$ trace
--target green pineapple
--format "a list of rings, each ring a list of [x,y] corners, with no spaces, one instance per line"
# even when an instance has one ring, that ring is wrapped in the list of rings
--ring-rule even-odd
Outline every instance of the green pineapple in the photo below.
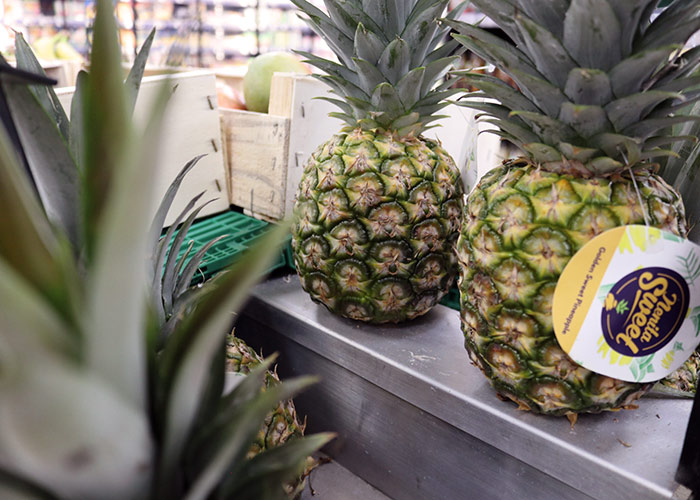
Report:
[[[575,252],[590,239],[608,229],[625,224],[650,224],[684,237],[689,233],[680,192],[690,192],[690,173],[665,163],[673,148],[692,137],[674,135],[671,126],[691,124],[699,119],[677,113],[698,99],[700,78],[692,75],[700,60],[700,47],[681,54],[684,43],[700,26],[700,2],[679,0],[652,21],[656,1],[563,0],[546,4],[530,0],[475,0],[475,4],[504,30],[513,42],[500,39],[477,27],[448,21],[460,34],[455,36],[463,45],[512,76],[519,91],[490,76],[466,73],[465,80],[483,91],[477,94],[494,98],[500,103],[472,102],[465,104],[481,111],[498,127],[496,133],[521,148],[526,157],[508,161],[484,176],[469,197],[457,250],[460,268],[461,316],[469,358],[488,376],[498,393],[516,402],[521,408],[554,415],[611,410],[629,405],[651,387],[617,380],[590,372],[574,362],[559,348],[553,332],[551,313],[553,292],[563,268]]]
[[[283,484],[299,475],[308,455],[324,443],[328,436],[300,438],[245,459],[267,412],[308,384],[308,380],[289,381],[261,390],[271,359],[251,371],[231,392],[224,396],[224,341],[231,311],[241,306],[250,287],[277,252],[284,228],[268,236],[213,286],[207,286],[166,338],[145,297],[144,257],[150,251],[147,217],[152,197],[154,154],[168,92],[164,86],[145,130],[137,134],[128,116],[136,92],[146,57],[141,54],[125,86],[122,81],[117,29],[110,2],[98,0],[90,75],[81,73],[69,123],[52,90],[23,84],[20,77],[3,84],[34,183],[21,164],[4,128],[0,128],[0,299],[0,498],[196,498],[287,499]],[[40,71],[35,58],[18,36],[18,64],[29,71]]]
[[[453,247],[460,226],[462,189],[457,166],[440,144],[421,136],[453,91],[437,84],[455,60],[455,41],[439,46],[447,30],[435,20],[444,12],[448,0],[375,0],[325,1],[328,15],[304,0],[294,0],[313,29],[329,43],[341,64],[306,54],[309,63],[328,73],[318,78],[328,83],[340,99],[328,99],[343,111],[333,114],[348,125],[314,152],[304,168],[296,200],[293,242],[296,267],[303,287],[315,300],[341,316],[376,323],[405,321],[426,313],[447,293],[456,273]]]

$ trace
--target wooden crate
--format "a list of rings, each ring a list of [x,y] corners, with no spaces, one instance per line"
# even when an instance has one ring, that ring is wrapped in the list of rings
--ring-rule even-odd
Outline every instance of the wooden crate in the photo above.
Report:
[[[190,199],[201,192],[206,191],[203,200],[216,199],[200,212],[200,217],[223,211],[229,207],[217,103],[214,74],[208,71],[197,70],[180,73],[144,77],[134,112],[134,123],[141,128],[145,125],[159,87],[166,80],[173,91],[166,112],[157,172],[154,202],[156,207],[172,181],[187,161],[200,154],[207,154],[185,178],[166,220],[166,225],[171,224]],[[56,89],[60,100],[68,113],[74,88]]]
[[[312,77],[304,75],[276,73],[272,81],[269,114],[245,111],[220,109],[230,203],[243,208],[249,215],[268,220],[277,220],[292,213],[295,195],[304,165],[313,151],[343,127],[343,122],[327,114],[338,110],[333,104],[315,98],[329,94],[329,87]],[[438,139],[455,160],[462,171],[466,189],[473,186],[477,178],[476,159],[477,140],[486,141],[493,139],[479,137],[474,111],[451,104],[442,111],[447,117],[437,122],[440,126],[427,131],[425,136]]]

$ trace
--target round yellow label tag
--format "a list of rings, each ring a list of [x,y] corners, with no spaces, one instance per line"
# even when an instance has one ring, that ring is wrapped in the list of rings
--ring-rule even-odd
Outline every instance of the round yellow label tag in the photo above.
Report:
[[[671,233],[648,227],[635,225],[615,228],[595,237],[573,256],[560,276],[553,298],[553,320],[556,337],[563,350],[577,363],[593,371],[626,381],[649,382],[663,378],[679,367],[692,353],[700,342],[700,247]]]

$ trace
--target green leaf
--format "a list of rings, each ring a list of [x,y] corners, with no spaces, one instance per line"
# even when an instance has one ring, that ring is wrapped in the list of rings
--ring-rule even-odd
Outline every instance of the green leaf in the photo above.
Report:
[[[400,80],[396,86],[396,90],[401,101],[405,109],[410,109],[417,103],[421,96],[421,90],[425,74],[425,67],[419,67],[413,69]]]
[[[363,10],[361,1],[357,0],[335,0],[341,5],[343,9],[352,19],[356,20],[356,25],[362,24],[366,27],[382,40],[384,45],[389,42],[389,40],[383,30],[372,17],[371,17]],[[350,35],[356,35],[356,32]]]
[[[359,80],[356,73],[345,66],[332,61],[317,57],[310,53],[301,51],[294,51],[305,58],[304,62],[308,63],[331,75],[335,76],[348,81],[355,85],[359,85]]]
[[[377,67],[362,59],[353,58],[360,82],[360,87],[371,93],[379,84],[384,82],[388,79],[377,69]]]
[[[127,91],[127,104],[130,114],[132,114],[135,106],[148,57],[156,32],[155,28],[153,28],[144,42],[135,58],[134,62],[126,79],[125,84]]]
[[[555,162],[559,162],[563,159],[561,153],[555,148],[545,144],[539,143],[527,143],[523,145],[523,149],[529,153],[536,161],[542,163]]]
[[[378,67],[382,74],[386,76],[387,80],[394,85],[408,72],[411,59],[411,49],[405,41],[397,37],[388,44],[378,62]]]
[[[47,85],[31,85],[29,88],[39,101],[42,107],[53,120],[66,141],[69,136],[69,120],[52,87]],[[24,38],[22,34],[18,32],[15,36],[15,55],[17,62],[17,68],[25,70],[39,75],[46,76],[42,66],[36,58],[31,48]]]
[[[161,276],[163,261],[157,264],[159,257],[156,251],[165,220],[183,180],[186,176],[205,155],[199,155],[187,162],[171,183],[163,197],[151,223],[149,231],[149,240],[151,244],[152,251],[148,253],[150,260],[148,280],[149,283],[155,283],[155,276]],[[177,227],[177,224],[172,225]]]
[[[612,68],[609,73],[609,77],[612,84],[614,94],[618,97],[622,97],[634,94],[641,91],[643,87],[650,77],[656,73],[661,67],[667,64],[671,55],[680,48],[677,44],[656,49],[639,52],[628,58],[623,60]]]
[[[361,110],[353,106],[347,102],[342,100],[328,97],[315,97],[314,99],[325,101],[330,103],[340,108],[347,116],[351,117],[358,116],[358,117],[362,115]]]
[[[522,143],[536,143],[540,141],[540,137],[535,134],[528,128],[517,124],[513,119],[517,117],[512,117],[509,119],[485,119],[484,122],[493,124],[515,137]]]
[[[164,293],[163,289],[162,274],[165,263],[168,246],[182,221],[205,193],[205,190],[192,198],[175,219],[162,238],[158,242],[155,249],[152,253],[148,276],[151,284],[150,289],[152,306],[156,308],[155,312],[158,321],[162,323],[167,317],[165,306],[162,300]],[[152,224],[151,231],[155,228]],[[150,238],[151,243],[154,240]]]
[[[510,0],[473,0],[472,3],[477,7],[480,12],[484,14],[493,21],[518,45],[524,45],[524,41],[521,37],[514,20],[516,9]]]
[[[387,38],[389,40],[399,35],[402,27],[404,25],[406,17],[405,7],[402,2],[395,0],[362,0],[362,10],[381,27],[381,30]]]
[[[461,76],[465,83],[475,86],[481,90],[490,97],[497,99],[503,105],[513,111],[519,111],[540,112],[540,109],[535,105],[521,93],[511,87],[506,83],[499,79],[493,76],[467,72],[454,72],[455,75]]]
[[[419,122],[421,116],[416,111],[411,113],[403,116],[395,120],[389,125],[392,130],[397,130],[409,126],[411,126]]]
[[[331,433],[321,433],[299,439],[291,439],[285,443],[255,456],[251,460],[246,461],[238,475],[232,476],[222,485],[221,494],[224,498],[236,498],[242,500],[256,500],[269,497],[273,488],[281,489],[279,485],[287,483],[299,477],[304,472],[306,458],[324,446],[336,436]],[[288,495],[282,490],[282,499],[286,499]],[[275,480],[269,480],[272,476]]]
[[[314,75],[318,80],[322,81],[332,88],[337,95],[344,97],[358,99],[364,101],[369,100],[369,95],[366,93],[359,87],[347,81],[345,81],[337,77],[328,75]]]
[[[549,31],[521,14],[516,14],[515,21],[527,48],[527,52],[535,64],[539,72],[551,82],[560,87],[565,85],[569,71],[576,67],[576,64],[557,38]]]
[[[14,366],[8,364],[13,359],[3,359],[3,368],[12,370],[12,383],[3,383],[0,392],[0,433],[3,443],[3,464],[10,472],[36,480],[60,498],[96,497],[101,498],[139,498],[150,486],[155,449],[147,416],[119,396],[109,384],[85,368],[52,353],[35,349],[15,353]],[[75,474],[75,461],[67,458],[74,457],[79,449],[81,458],[89,450],[89,460],[81,460],[80,474]]]
[[[456,56],[452,56],[439,59],[429,63],[425,67],[425,73],[420,91],[422,95],[427,94],[433,87],[438,80],[442,78],[448,73],[452,66],[459,58]]]
[[[677,0],[659,14],[645,31],[643,37],[637,43],[637,49],[651,49],[670,44],[677,44],[684,45],[691,36],[700,29],[700,5],[694,0]]]
[[[569,8],[565,17],[563,41],[564,46],[576,62],[579,67],[608,70],[618,63],[621,58],[621,26],[608,0],[572,0]]]
[[[666,100],[679,98],[681,95],[677,93],[657,91],[649,91],[630,95],[614,101],[605,106],[605,110],[616,131],[620,132],[633,124],[637,123],[650,113],[655,107]]]
[[[605,152],[610,157],[616,159],[623,159],[623,154],[627,156],[627,164],[634,165],[637,161],[640,153],[639,146],[634,138],[625,135],[609,133],[603,133],[598,135],[591,137],[589,142]]]
[[[593,159],[586,163],[586,168],[595,174],[601,176],[621,171],[620,170],[625,166],[620,162],[606,156]]]
[[[372,104],[375,109],[380,109],[384,111],[393,118],[404,114],[404,108],[397,94],[395,87],[394,87],[388,83],[382,83],[376,87],[372,95]]]
[[[193,255],[178,274],[178,276],[173,298],[174,304],[177,298],[189,288],[192,280],[201,263],[203,258],[210,248],[226,237],[228,235],[222,235],[208,242]],[[182,261],[186,260],[186,255],[182,257]]]
[[[586,148],[573,145],[569,143],[562,142],[558,144],[558,148],[568,159],[572,160],[576,160],[580,161],[584,163],[592,159],[596,154],[600,154],[600,150],[593,148]]]
[[[71,103],[71,119],[69,127],[69,147],[77,169],[80,173],[84,171],[86,146],[84,141],[85,135],[84,124],[85,114],[85,89],[89,76],[87,72],[82,70],[77,74],[75,91]]]
[[[517,3],[526,15],[542,27],[550,32],[560,40],[563,35],[563,27],[565,15],[569,4],[568,0],[550,0],[543,2],[540,0],[518,0]]]
[[[95,175],[102,176],[102,169],[107,169],[111,177],[102,207],[99,226],[93,240],[93,257],[90,263],[86,290],[85,330],[91,333],[85,339],[86,365],[106,380],[133,408],[144,409],[146,404],[146,362],[144,330],[146,315],[146,267],[145,256],[152,251],[149,232],[150,223],[144,215],[150,213],[154,189],[155,170],[152,166],[157,164],[158,148],[152,147],[161,140],[163,115],[171,92],[167,84],[162,84],[149,115],[149,121],[144,131],[137,135],[128,120],[124,123],[124,151],[109,153],[117,155],[113,163],[103,159],[102,166],[93,165]],[[90,81],[108,81],[109,77],[100,74],[99,66],[92,69]],[[111,3],[103,0],[104,5],[98,3],[98,9],[108,9],[104,16],[111,16]],[[112,124],[101,124],[103,131],[111,130]],[[127,103],[121,100],[121,113],[125,111]],[[122,116],[108,119],[121,122]],[[120,82],[120,94],[123,98],[123,86]],[[95,43],[94,51],[101,47]],[[129,364],[122,361],[131,360]]]
[[[17,157],[4,128],[0,126],[0,215],[0,256],[6,263],[46,297],[66,317],[70,317],[71,309],[70,301],[71,295],[65,291],[75,289],[67,284],[66,263],[72,261],[72,255],[53,231]]]
[[[512,78],[518,85],[522,93],[549,116],[554,117],[558,116],[562,104],[567,100],[561,90],[543,79],[515,69],[510,72]]]
[[[195,428],[189,446],[193,464],[188,467],[194,475],[199,474],[206,464],[214,456],[221,445],[221,436],[223,432],[230,424],[237,411],[240,411],[241,407],[255,400],[266,386],[265,381],[267,374],[277,359],[278,354],[274,353],[259,364],[253,367],[248,374],[236,373],[241,379],[231,391],[222,396],[223,391],[219,393],[213,413],[209,415],[208,421],[201,424],[206,424]]]
[[[209,200],[198,207],[190,213],[185,221],[179,229],[171,244],[162,277],[163,303],[166,317],[170,315],[172,311],[173,301],[173,294],[177,277],[176,268],[179,253],[188,231],[203,208],[215,200]]]
[[[14,119],[15,125],[46,213],[51,221],[63,230],[77,251],[79,246],[80,232],[79,199],[80,195],[78,171],[65,140],[52,117],[48,115],[35,96],[25,84],[5,84],[3,88],[7,97],[7,102]]]
[[[354,41],[355,57],[365,60],[376,66],[387,44],[388,40],[384,41],[374,32],[369,30],[361,23],[359,23],[355,34]]]
[[[260,428],[260,423],[268,412],[280,401],[288,399],[316,381],[311,377],[304,377],[286,381],[268,388],[239,410],[231,417],[230,421],[219,437],[221,441],[219,448],[202,472],[194,481],[192,486],[185,496],[185,500],[202,500],[206,499],[231,469],[232,464],[235,470],[241,468],[250,445]]]
[[[524,73],[541,77],[540,73],[533,65],[532,61],[523,53],[513,45],[482,29],[459,22],[449,22],[449,24],[463,34],[454,34],[453,38],[470,50],[487,61],[509,74],[513,70],[519,70]]]
[[[293,0],[291,1],[310,17],[306,20],[307,24],[324,40],[342,63],[349,67],[352,67],[351,57],[353,53],[353,40],[335,26],[328,16],[305,0]]]
[[[605,105],[613,99],[612,87],[608,75],[604,72],[599,70],[583,68],[575,68],[569,73],[565,89],[565,93],[575,104],[590,105]]]
[[[646,119],[633,124],[623,130],[623,134],[634,137],[645,139],[670,126],[691,122],[700,123],[700,116],[688,116],[680,115],[678,116],[674,116],[662,118],[656,118]]]
[[[121,52],[117,37],[119,31],[112,12],[113,5],[107,0],[98,0],[96,15],[93,28],[93,39],[90,76],[85,86],[84,117],[84,136],[85,152],[83,210],[86,254],[89,262],[93,256],[96,238],[100,231],[103,213],[110,194],[113,178],[125,162],[125,157],[129,148],[130,132],[130,124],[121,64]]]
[[[79,361],[79,340],[73,325],[69,324],[59,311],[28,282],[4,261],[0,258],[0,302],[3,308],[3,313],[0,317],[0,338],[3,344],[13,345],[18,352],[29,352],[33,349],[43,349],[59,353],[74,361]],[[0,362],[3,367],[6,363]],[[0,361],[2,356],[0,352]]]
[[[559,116],[559,120],[572,127],[582,137],[587,138],[600,133],[612,131],[612,126],[608,119],[606,112],[599,106],[575,105],[569,102],[566,102],[562,104]]]
[[[344,33],[347,37],[351,39],[354,37],[357,26],[357,20],[347,13],[340,4],[346,5],[349,2],[334,0],[325,0],[324,4],[328,13],[332,23]]]
[[[622,44],[621,48],[623,57],[628,57],[633,51],[633,45],[637,37],[635,35],[646,27],[650,15],[653,11],[653,9],[658,0],[627,0],[622,2],[618,1],[613,1],[609,4],[615,12],[617,18],[621,25],[621,39]]]
[[[446,57],[455,56],[459,56],[465,51],[465,47],[461,47],[458,41],[454,39],[449,39],[445,43],[441,45],[427,55],[425,60],[425,64],[429,64],[433,62]]]
[[[543,142],[549,145],[555,145],[561,142],[569,142],[576,137],[575,131],[565,124],[545,115],[530,112],[520,111],[513,111],[512,115],[520,117],[532,124],[533,131],[541,138]]]
[[[442,15],[448,3],[448,0],[418,0],[402,31],[401,36],[411,48],[412,54],[410,68],[422,66],[439,27],[437,19]]]

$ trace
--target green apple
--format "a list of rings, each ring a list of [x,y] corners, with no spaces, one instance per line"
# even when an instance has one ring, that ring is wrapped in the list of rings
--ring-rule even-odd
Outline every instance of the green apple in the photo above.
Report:
[[[250,63],[246,74],[243,81],[244,95],[246,106],[248,110],[253,111],[267,113],[269,107],[270,89],[272,77],[275,72],[309,73],[307,68],[295,55],[285,52],[270,52],[255,57]]]

